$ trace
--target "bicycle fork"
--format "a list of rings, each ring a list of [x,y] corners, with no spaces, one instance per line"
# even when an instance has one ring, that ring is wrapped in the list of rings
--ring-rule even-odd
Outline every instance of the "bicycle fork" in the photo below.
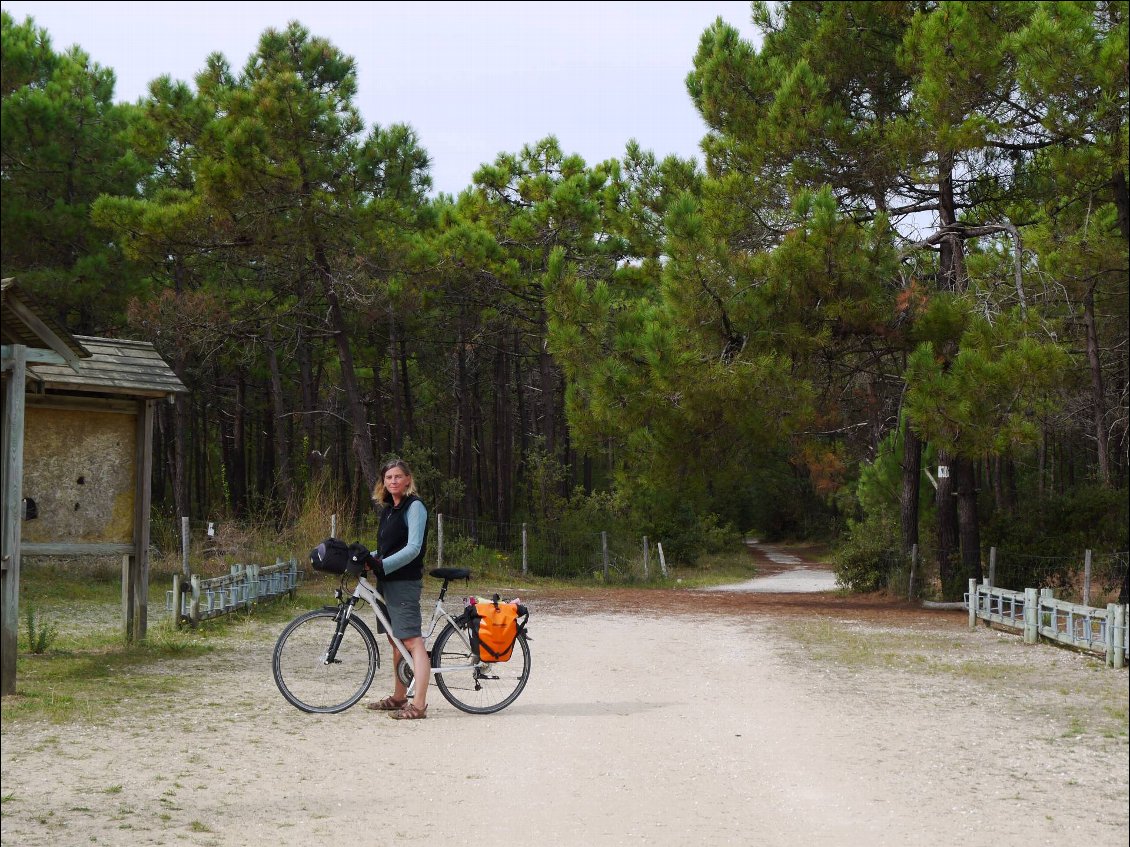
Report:
[[[327,665],[337,663],[336,655],[344,636],[346,627],[356,601],[356,597],[350,597],[348,601],[340,604],[335,619],[335,630],[328,649],[323,657],[322,664]]]

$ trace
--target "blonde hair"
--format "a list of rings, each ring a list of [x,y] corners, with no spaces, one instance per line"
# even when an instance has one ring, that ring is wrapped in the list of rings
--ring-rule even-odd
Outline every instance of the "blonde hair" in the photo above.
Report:
[[[411,482],[405,492],[405,496],[417,495],[417,489],[412,471],[404,460],[397,458],[386,462],[380,469],[378,479],[372,493],[372,499],[379,506],[383,506],[392,500],[384,486],[384,475],[393,468],[400,468]]]

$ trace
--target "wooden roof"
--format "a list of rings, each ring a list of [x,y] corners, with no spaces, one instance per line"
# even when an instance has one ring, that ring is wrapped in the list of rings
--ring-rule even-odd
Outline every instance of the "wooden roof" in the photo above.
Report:
[[[18,287],[13,277],[1,281],[2,303],[0,326],[6,357],[10,345],[22,345],[32,350],[47,351],[28,358],[27,368],[44,390],[57,390],[69,393],[104,394],[131,397],[162,397],[187,391],[184,385],[149,342],[72,335],[56,323],[49,313]]]
[[[27,292],[20,289],[13,277],[0,280],[0,342],[6,345],[22,345],[30,348],[55,350],[69,359],[82,358],[90,355],[73,336],[59,325],[48,311],[39,304]]]
[[[28,368],[44,381],[44,387],[50,389],[115,394],[133,396],[159,397],[179,393],[187,393],[187,389],[151,344],[147,342],[84,336],[73,336],[90,353],[90,357],[78,361],[77,370],[65,364],[29,364]]]

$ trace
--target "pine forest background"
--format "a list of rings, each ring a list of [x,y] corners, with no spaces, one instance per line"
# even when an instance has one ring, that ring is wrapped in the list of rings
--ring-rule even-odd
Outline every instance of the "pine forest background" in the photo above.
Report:
[[[664,541],[670,556],[684,561],[745,535],[836,540],[842,569],[865,587],[883,559],[921,545],[950,597],[981,569],[989,545],[1045,557],[1127,549],[1129,248],[1127,2],[791,2],[751,5],[764,42],[757,50],[719,19],[688,58],[687,91],[708,126],[701,162],[658,157],[627,138],[622,158],[588,163],[549,139],[516,139],[457,196],[430,196],[429,156],[409,124],[364,125],[355,107],[356,62],[299,23],[266,32],[241,69],[214,54],[191,83],[158,77],[139,103],[115,103],[113,70],[95,65],[79,46],[60,51],[34,22],[2,15],[2,268],[74,333],[152,340],[192,393],[159,409],[154,499],[157,520],[181,515],[292,525],[315,496],[364,522],[380,460],[398,454],[412,463],[430,508],[465,522],[590,526],[605,520]]]

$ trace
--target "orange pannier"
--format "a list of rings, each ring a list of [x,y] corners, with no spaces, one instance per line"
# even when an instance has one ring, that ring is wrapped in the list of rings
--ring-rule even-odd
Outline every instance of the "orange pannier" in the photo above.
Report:
[[[469,625],[472,648],[483,662],[505,662],[511,658],[518,633],[524,630],[525,619],[528,615],[527,609],[516,602],[500,602],[497,594],[491,601],[480,601],[468,607],[470,621]]]

